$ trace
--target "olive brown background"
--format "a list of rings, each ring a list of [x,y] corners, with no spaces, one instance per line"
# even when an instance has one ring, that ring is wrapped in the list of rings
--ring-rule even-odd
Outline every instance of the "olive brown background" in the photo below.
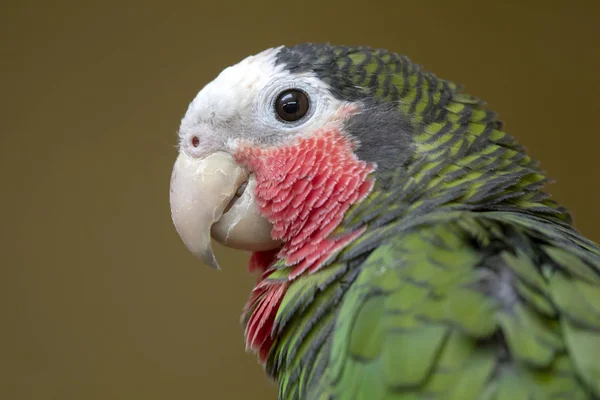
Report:
[[[4,2],[0,8],[0,399],[275,399],[275,390],[252,355],[245,353],[239,315],[255,278],[246,273],[246,255],[218,248],[223,272],[211,271],[188,254],[169,220],[168,189],[179,121],[196,92],[226,66],[270,46],[308,41],[384,47],[407,55],[439,76],[464,84],[469,92],[484,99],[558,183],[548,187],[553,196],[573,210],[578,228],[589,237],[600,242],[598,147],[600,143],[600,54],[599,1],[570,1],[561,6],[545,2],[406,2],[297,2],[198,1],[188,3],[115,1]]]

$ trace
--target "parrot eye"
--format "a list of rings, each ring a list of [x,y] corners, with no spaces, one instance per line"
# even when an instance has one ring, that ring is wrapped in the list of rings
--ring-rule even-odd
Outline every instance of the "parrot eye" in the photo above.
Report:
[[[280,119],[286,122],[292,122],[297,121],[306,115],[309,109],[309,99],[305,92],[298,89],[290,89],[284,91],[277,96],[274,104],[276,113]]]

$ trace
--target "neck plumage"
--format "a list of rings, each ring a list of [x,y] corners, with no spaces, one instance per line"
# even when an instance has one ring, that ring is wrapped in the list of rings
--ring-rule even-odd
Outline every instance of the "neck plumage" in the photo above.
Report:
[[[375,169],[375,165],[358,159],[354,152],[354,143],[346,136],[334,129],[315,133],[308,138],[298,140],[293,146],[262,149],[255,147],[242,147],[236,156],[238,162],[247,166],[256,178],[255,193],[261,213],[273,224],[272,237],[283,241],[283,247],[275,251],[254,253],[251,259],[249,269],[262,271],[259,280],[246,307],[246,337],[247,347],[259,353],[261,360],[265,359],[271,347],[276,313],[291,281],[316,272],[335,254],[364,232],[364,227],[332,236],[350,207],[362,201],[372,190],[374,182],[370,175]],[[278,271],[285,271],[285,278],[272,279]]]
[[[253,253],[249,269],[261,273],[244,311],[244,319],[247,348],[258,353],[260,361],[279,360],[269,368],[273,374],[292,357],[275,344],[281,335],[291,334],[293,328],[287,324],[319,299],[315,297],[335,279],[352,280],[352,268],[358,269],[359,261],[381,242],[385,235],[374,235],[373,231],[398,226],[427,214],[455,210],[478,212],[505,211],[536,214],[570,223],[570,215],[541,190],[547,179],[537,165],[511,136],[505,133],[493,113],[483,110],[480,103],[468,96],[451,93],[431,113],[412,122],[410,154],[399,167],[376,170],[376,165],[357,159],[353,141],[338,131],[322,131],[289,147],[263,149],[246,147],[237,154],[238,162],[247,165],[257,178],[256,194],[261,211],[274,225],[272,236],[286,243],[277,251]],[[306,325],[311,326],[316,322],[307,315]],[[319,318],[325,318],[325,312],[318,312]],[[295,284],[304,280],[309,283],[302,285]],[[388,229],[391,235],[397,230]],[[331,297],[339,300],[340,294]]]
[[[331,275],[342,276],[347,270],[335,272],[336,267],[326,264],[337,254],[366,231],[370,231],[394,224],[402,224],[402,220],[445,210],[491,211],[504,210],[542,214],[565,220],[569,220],[569,215],[540,189],[547,180],[537,166],[511,137],[497,129],[472,136],[466,134],[458,139],[452,138],[452,146],[434,145],[445,142],[440,132],[429,132],[416,137],[414,155],[411,161],[392,172],[378,173],[374,165],[358,160],[353,152],[353,144],[339,132],[323,132],[302,141],[296,147],[271,149],[245,149],[239,161],[245,163],[255,173],[257,181],[256,193],[261,211],[274,224],[273,237],[284,241],[284,246],[276,251],[253,253],[248,268],[261,274],[244,311],[247,348],[257,352],[262,363],[266,361],[279,334],[297,309],[282,302],[293,281],[315,273],[325,266],[332,269]],[[352,250],[356,255],[367,254],[377,243],[369,244],[369,234]]]

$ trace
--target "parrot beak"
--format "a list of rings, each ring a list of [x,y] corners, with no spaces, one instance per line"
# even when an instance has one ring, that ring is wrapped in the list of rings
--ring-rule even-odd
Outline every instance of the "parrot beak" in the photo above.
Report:
[[[263,251],[277,248],[281,243],[271,238],[272,225],[260,214],[255,198],[254,191],[256,183],[253,176],[235,162],[232,156],[224,152],[215,152],[202,159],[192,157],[181,151],[173,168],[170,186],[170,203],[173,222],[179,235],[188,249],[199,259],[215,269],[220,269],[212,248],[211,237],[228,247],[251,251]]]

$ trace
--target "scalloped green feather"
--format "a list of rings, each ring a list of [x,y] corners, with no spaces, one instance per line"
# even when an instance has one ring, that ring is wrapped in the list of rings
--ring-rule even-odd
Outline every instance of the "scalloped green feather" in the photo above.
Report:
[[[304,398],[366,399],[554,399],[591,399],[594,391],[598,394],[600,347],[600,320],[596,316],[600,287],[589,284],[584,272],[567,278],[569,271],[558,264],[543,264],[550,272],[544,273],[537,260],[555,260],[543,252],[561,243],[563,249],[565,236],[555,235],[544,247],[537,245],[548,226],[527,216],[513,217],[510,223],[503,222],[504,213],[477,214],[451,213],[425,216],[410,229],[400,235],[391,236],[373,250],[357,271],[358,275],[349,286],[335,314],[327,314],[333,331],[322,347],[327,350],[327,358],[320,353],[314,365],[303,365],[298,361],[310,355],[311,345],[301,341],[304,321],[300,319],[292,322],[292,336],[282,338],[288,356],[295,360],[298,380],[280,380],[279,385],[289,386],[291,395],[281,398]],[[596,266],[586,263],[571,263],[570,268],[592,268],[593,273],[600,272],[600,257]],[[503,244],[498,254],[492,257],[485,246],[491,250],[497,247],[500,240]],[[575,327],[579,320],[594,329]],[[326,329],[317,325],[310,335]],[[520,243],[522,247],[509,250],[512,243]],[[316,295],[317,304],[327,304]],[[320,373],[313,373],[313,368],[322,368]]]

